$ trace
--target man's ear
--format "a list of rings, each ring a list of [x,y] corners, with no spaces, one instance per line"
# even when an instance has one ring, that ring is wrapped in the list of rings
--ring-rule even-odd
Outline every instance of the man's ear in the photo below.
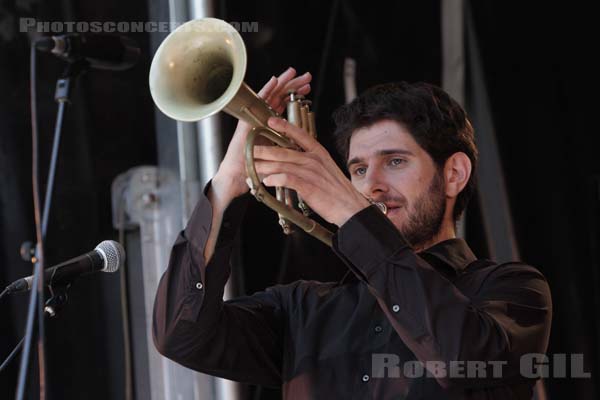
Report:
[[[464,188],[468,182],[471,175],[472,165],[468,156],[462,152],[455,153],[446,160],[444,168],[445,188],[446,196],[448,197],[455,198]]]

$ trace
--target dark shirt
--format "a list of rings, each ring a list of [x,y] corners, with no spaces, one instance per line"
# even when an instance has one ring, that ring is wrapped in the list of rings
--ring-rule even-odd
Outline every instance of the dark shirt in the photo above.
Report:
[[[155,344],[161,354],[191,369],[232,380],[268,386],[281,386],[284,399],[530,399],[535,379],[524,377],[519,368],[520,356],[529,353],[544,353],[547,348],[552,311],[549,287],[543,275],[535,268],[518,262],[501,264],[477,259],[463,240],[451,238],[417,254],[410,248],[394,225],[374,206],[362,210],[345,223],[334,236],[333,251],[348,265],[350,273],[339,283],[303,281],[269,287],[265,291],[223,302],[224,287],[230,273],[229,261],[235,234],[238,230],[249,194],[235,200],[225,212],[215,251],[208,265],[204,264],[203,252],[210,229],[212,209],[206,196],[200,200],[187,226],[174,244],[168,268],[161,280],[155,301],[153,328]]]

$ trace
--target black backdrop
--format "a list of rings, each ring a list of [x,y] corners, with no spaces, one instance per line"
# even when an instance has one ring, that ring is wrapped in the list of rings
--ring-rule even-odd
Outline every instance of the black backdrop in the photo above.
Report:
[[[533,5],[515,2],[473,2],[472,6],[510,198],[517,238],[523,259],[536,266],[550,279],[555,311],[549,353],[584,353],[586,371],[592,371],[592,379],[548,379],[549,398],[597,398],[598,390],[595,378],[599,360],[598,297],[598,244],[600,224],[600,188],[596,118],[596,68],[591,63],[593,27],[590,10],[569,5]],[[231,21],[259,21],[259,33],[244,34],[250,56],[247,80],[254,89],[290,64],[315,76],[313,91],[318,93],[318,125],[323,144],[330,147],[331,111],[343,101],[341,74],[344,56],[356,58],[359,91],[375,83],[396,80],[440,82],[440,7],[438,1],[404,2],[285,2],[273,1],[249,2],[219,1],[219,16]],[[119,74],[92,72],[80,78],[67,111],[47,246],[49,265],[93,248],[101,240],[117,236],[111,226],[110,185],[115,176],[133,166],[156,163],[152,105],[146,83],[150,59],[148,34],[131,34],[143,47],[142,61],[133,70]],[[18,32],[18,17],[35,17],[41,20],[145,21],[148,7],[145,1],[85,3],[65,0],[58,6],[48,1],[3,2],[0,8],[0,286],[29,273],[31,267],[18,258],[19,244],[33,238],[30,174],[30,144],[28,90],[28,36]],[[70,291],[70,304],[56,320],[49,323],[47,339],[50,399],[122,399],[122,364],[117,275],[82,278]],[[330,280],[338,278],[345,270],[324,254],[329,268],[309,268],[312,254],[323,254],[318,244],[301,239],[283,243],[272,213],[259,205],[251,206],[246,219],[247,225],[261,226],[260,236],[245,227],[242,237],[246,291],[251,292],[277,282],[305,278]],[[49,55],[38,57],[38,88],[42,143],[42,166],[47,164],[56,106],[52,99],[55,81],[64,66]],[[0,303],[0,358],[4,357],[23,335],[27,296],[15,295]],[[478,256],[487,255],[474,202],[467,232]],[[0,398],[13,397],[18,362],[0,375]],[[308,249],[282,272],[279,261],[301,250]],[[325,51],[328,28],[333,22],[330,47]],[[277,391],[261,391],[263,398],[276,398]],[[265,242],[275,243],[267,253]]]
[[[517,238],[523,259],[539,268],[548,278],[553,297],[554,313],[549,353],[584,353],[586,371],[592,371],[592,379],[552,379],[547,382],[551,398],[598,398],[598,371],[600,335],[598,319],[600,285],[598,267],[598,241],[600,193],[598,183],[600,164],[597,154],[600,144],[597,128],[597,62],[592,60],[594,24],[587,9],[564,3],[539,5],[512,1],[508,2],[472,2],[500,148],[507,180]]]

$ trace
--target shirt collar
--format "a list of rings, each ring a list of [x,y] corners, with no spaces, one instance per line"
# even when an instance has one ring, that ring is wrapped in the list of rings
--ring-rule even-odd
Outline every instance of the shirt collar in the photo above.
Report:
[[[437,270],[449,278],[455,277],[463,271],[466,267],[477,259],[468,245],[463,239],[453,238],[438,243],[419,253],[417,253]],[[359,280],[352,271],[348,271],[344,276],[339,283],[340,285]]]
[[[460,272],[466,268],[470,264],[477,259],[477,258],[463,239],[453,238],[440,242],[425,250],[418,254],[422,256],[426,254],[433,256],[448,266],[452,267],[456,272]]]

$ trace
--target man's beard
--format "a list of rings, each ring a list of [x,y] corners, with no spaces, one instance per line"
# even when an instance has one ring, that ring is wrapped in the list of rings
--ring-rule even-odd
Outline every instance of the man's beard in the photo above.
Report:
[[[430,241],[439,233],[443,222],[446,201],[444,187],[444,180],[441,172],[437,171],[427,190],[414,200],[412,207],[409,210],[406,200],[404,204],[407,209],[407,220],[399,229],[406,241],[414,248],[418,248]]]

